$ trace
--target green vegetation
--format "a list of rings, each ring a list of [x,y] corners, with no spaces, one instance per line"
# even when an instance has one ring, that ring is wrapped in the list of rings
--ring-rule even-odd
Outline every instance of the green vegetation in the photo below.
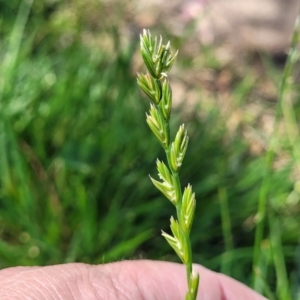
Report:
[[[162,235],[170,245],[184,264],[186,265],[187,285],[188,286],[185,300],[196,300],[199,282],[199,275],[193,268],[192,253],[190,235],[195,213],[196,203],[195,195],[190,184],[182,191],[179,173],[184,159],[188,144],[189,139],[184,123],[179,128],[173,142],[171,140],[170,121],[172,106],[172,91],[168,77],[168,74],[172,67],[178,52],[172,55],[170,42],[163,44],[162,36],[153,38],[149,30],[144,29],[140,36],[141,52],[143,59],[149,73],[139,73],[137,77],[137,83],[149,98],[151,102],[149,112],[146,116],[146,121],[155,136],[162,146],[166,155],[167,165],[158,159],[156,160],[159,182],[150,176],[150,178],[155,187],[175,206],[177,219],[171,216],[170,222],[171,236],[162,230]]]
[[[168,205],[160,192],[154,189],[147,175],[157,173],[152,158],[165,156],[162,148],[149,133],[144,113],[148,108],[148,101],[143,101],[136,85],[136,71],[143,71],[135,55],[139,50],[139,33],[124,35],[127,8],[120,5],[113,9],[104,2],[76,1],[65,4],[55,1],[12,1],[0,4],[0,239],[0,268],[17,265],[43,265],[75,261],[95,263],[124,259],[143,258],[179,261],[176,255],[162,239],[160,229],[167,231],[166,221],[174,212],[172,205]],[[184,165],[180,172],[182,187],[192,183],[197,202],[191,237],[194,261],[215,270],[221,271],[255,288],[271,299],[288,300],[296,297],[300,266],[297,246],[299,241],[300,207],[299,168],[299,86],[296,81],[298,52],[295,46],[284,70],[266,55],[242,57],[244,63],[236,67],[218,60],[213,48],[204,47],[193,57],[188,56],[183,49],[190,41],[173,37],[162,26],[154,31],[171,39],[176,48],[180,49],[177,69],[171,77],[187,86],[183,98],[192,90],[197,104],[176,105],[170,126],[173,133],[182,123],[186,124],[192,146],[187,149]],[[279,86],[282,82],[277,96],[265,87]],[[296,29],[294,44],[299,40]]]

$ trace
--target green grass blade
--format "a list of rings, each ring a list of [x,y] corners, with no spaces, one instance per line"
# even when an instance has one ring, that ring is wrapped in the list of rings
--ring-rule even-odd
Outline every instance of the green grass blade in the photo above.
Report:
[[[225,252],[222,256],[221,268],[221,272],[227,274],[227,275],[231,275],[231,267],[233,258],[232,253],[234,249],[233,245],[233,241],[231,225],[230,214],[228,205],[227,190],[224,188],[219,188],[219,199],[221,215],[222,229],[225,246]]]

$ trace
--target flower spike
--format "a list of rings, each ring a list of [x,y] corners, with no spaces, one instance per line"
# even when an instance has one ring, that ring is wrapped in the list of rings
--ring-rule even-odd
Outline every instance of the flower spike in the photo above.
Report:
[[[170,141],[170,119],[172,104],[172,92],[168,77],[168,73],[172,67],[178,53],[177,50],[173,56],[170,43],[164,44],[161,36],[152,38],[150,31],[144,29],[140,37],[141,54],[149,74],[137,74],[137,82],[140,87],[151,100],[149,114],[146,114],[146,121],[151,130],[162,146],[166,154],[168,166],[163,162],[157,159],[156,163],[157,167],[159,180],[155,180],[150,176],[152,183],[176,208],[177,216],[177,220],[171,216],[170,225],[172,235],[162,231],[162,235],[173,249],[184,264],[186,265],[188,286],[185,300],[196,300],[199,281],[199,274],[195,272],[192,266],[192,254],[190,237],[189,237],[195,212],[196,203],[195,196],[190,185],[186,186],[182,195],[179,173],[187,148],[189,139],[184,124],[180,126],[173,142]]]

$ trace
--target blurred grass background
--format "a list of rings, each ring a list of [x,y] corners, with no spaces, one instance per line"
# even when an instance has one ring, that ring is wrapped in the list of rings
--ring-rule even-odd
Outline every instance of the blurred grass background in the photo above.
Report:
[[[156,175],[155,158],[164,158],[163,152],[145,124],[145,112],[149,105],[137,89],[135,72],[142,69],[139,53],[139,25],[131,23],[132,5],[115,1],[28,1],[11,0],[0,2],[0,241],[0,268],[19,265],[44,265],[77,261],[89,263],[100,263],[123,259],[145,258],[177,261],[176,256],[160,235],[160,229],[168,230],[169,219],[174,209],[152,185],[147,174]],[[181,122],[186,122],[191,140],[181,174],[183,185],[191,183],[196,194],[197,208],[192,234],[194,261],[214,270],[223,272],[251,286],[271,299],[299,299],[299,258],[300,190],[298,133],[299,115],[299,87],[297,80],[297,48],[288,69],[267,53],[244,53],[233,63],[219,62],[215,47],[198,45],[199,51],[190,52],[188,34],[182,37],[174,36],[160,23],[152,31],[172,40],[174,46],[181,49],[171,80],[174,87],[175,106],[173,116],[173,133]]]

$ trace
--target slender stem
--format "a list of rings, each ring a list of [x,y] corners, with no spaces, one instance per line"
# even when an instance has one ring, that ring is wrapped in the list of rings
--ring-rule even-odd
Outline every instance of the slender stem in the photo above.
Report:
[[[171,167],[170,158],[170,149],[171,143],[169,143],[168,147],[165,151],[167,159],[169,169],[170,169],[173,176],[175,180],[175,188],[177,191],[177,195],[179,196],[179,200],[176,206],[177,219],[179,220],[180,219],[180,215],[182,203],[182,192],[180,180],[178,172],[174,172]],[[182,234],[184,235],[184,238],[186,245],[188,253],[188,257],[190,258],[186,265],[187,281],[189,289],[190,289],[191,283],[191,279],[190,281],[192,270],[192,252],[190,239],[188,233],[187,235],[181,227]],[[166,122],[167,133],[170,137],[170,132],[169,123]],[[161,110],[161,109],[158,105],[157,107],[161,116],[162,118],[163,116]]]
[[[159,105],[155,105],[158,110],[161,117],[164,121],[164,125],[166,129],[166,133],[168,138],[169,143],[166,148],[165,151],[169,169],[171,170],[172,175],[175,180],[175,185],[176,193],[178,196],[179,200],[176,205],[176,209],[177,219],[180,220],[181,211],[182,203],[182,192],[180,178],[178,172],[174,172],[172,169],[171,165],[170,152],[171,145],[170,138],[170,129],[169,122],[165,121],[163,115],[162,109]],[[181,232],[184,237],[185,244],[187,249],[187,256],[189,259],[186,264],[187,282],[189,291],[191,289],[191,285],[192,263],[192,253],[191,244],[189,236],[184,230],[181,226],[180,221],[179,223]]]
[[[284,68],[282,79],[280,85],[277,105],[275,118],[274,129],[272,133],[271,138],[270,145],[267,152],[265,163],[265,172],[259,195],[257,217],[257,222],[255,234],[254,250],[253,259],[253,269],[259,269],[260,258],[261,254],[260,248],[263,237],[264,226],[266,214],[267,196],[269,192],[270,188],[270,180],[271,166],[275,155],[275,151],[277,144],[277,139],[279,123],[279,118],[281,113],[281,109],[288,89],[288,82],[290,78],[292,69],[296,46],[298,42],[299,38],[299,28],[300,20],[298,15],[296,22],[295,28],[292,39],[292,43],[290,49],[286,64]],[[253,283],[254,289],[261,293],[263,287],[261,279],[254,274]]]
[[[175,189],[176,188],[178,192],[179,198],[178,204],[176,206],[178,220],[179,218],[181,209],[182,201],[182,194],[180,180],[178,173],[173,173],[174,178],[175,178],[176,185]]]
[[[291,300],[290,287],[289,288],[288,277],[287,272],[285,264],[284,255],[282,247],[281,234],[281,227],[278,219],[272,211],[269,215],[270,231],[270,240],[271,244],[274,263],[277,280],[277,285],[276,290],[278,299]]]
[[[221,272],[230,275],[231,264],[232,258],[233,244],[233,240],[231,230],[231,225],[229,209],[228,204],[227,189],[222,187],[218,190],[219,197],[221,216],[222,228],[225,246],[225,252],[222,256]]]

